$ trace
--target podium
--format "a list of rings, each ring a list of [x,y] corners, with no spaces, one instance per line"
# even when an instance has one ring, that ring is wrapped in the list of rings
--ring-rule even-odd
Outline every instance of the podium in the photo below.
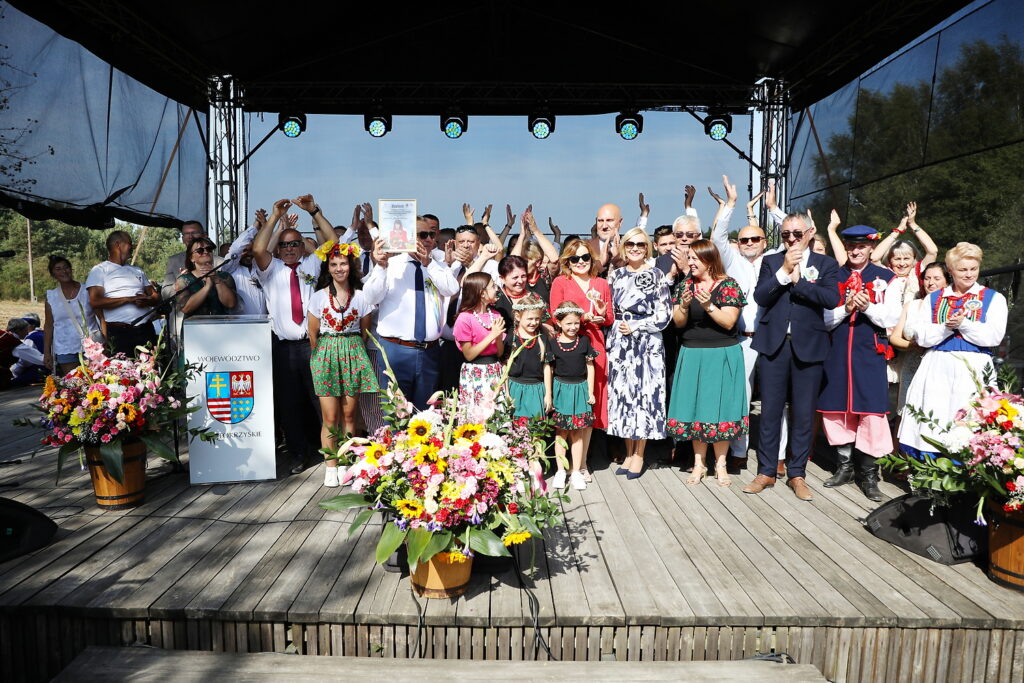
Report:
[[[196,439],[189,446],[190,483],[199,484],[267,480],[276,478],[276,470],[271,335],[270,317],[261,315],[237,316],[194,316],[185,320],[183,326],[183,354],[185,362],[202,366],[201,370],[188,382],[187,395],[190,405],[200,407],[189,415],[189,426],[217,433],[219,438],[212,443]]]

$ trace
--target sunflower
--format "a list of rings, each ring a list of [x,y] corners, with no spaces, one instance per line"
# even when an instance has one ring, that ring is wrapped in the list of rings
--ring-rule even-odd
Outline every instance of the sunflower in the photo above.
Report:
[[[88,407],[93,409],[101,407],[106,400],[106,398],[103,393],[97,390],[88,392],[86,398]]]
[[[467,562],[468,556],[457,550],[454,550],[449,552],[441,552],[436,554],[435,557],[441,562],[450,563],[448,564],[462,563]]]
[[[417,453],[414,457],[414,464],[419,465],[432,463],[436,465],[439,471],[443,471],[446,466],[445,461],[439,457],[439,448],[429,443],[421,443],[418,448]]]
[[[480,424],[464,424],[466,425],[461,425],[454,430],[453,437],[455,439],[465,439],[472,442],[477,442],[484,432],[484,426]]]
[[[408,499],[402,499],[395,501],[394,505],[397,511],[404,516],[410,518],[417,518],[423,513],[424,509],[423,505],[416,500]]]
[[[363,456],[364,461],[368,464],[375,467],[378,465],[378,458],[386,453],[384,447],[377,443],[371,443],[364,453]]]
[[[136,419],[138,412],[135,406],[129,403],[118,405],[117,413],[122,422],[131,423]]]
[[[422,419],[415,419],[410,422],[407,432],[411,441],[418,443],[425,441],[429,438],[432,426],[429,421]]]
[[[520,531],[518,532],[512,532],[505,535],[502,539],[503,544],[507,547],[520,544],[532,537],[528,531]]]

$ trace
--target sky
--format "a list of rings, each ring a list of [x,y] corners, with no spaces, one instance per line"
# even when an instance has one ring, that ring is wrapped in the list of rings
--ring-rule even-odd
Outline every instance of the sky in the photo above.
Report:
[[[305,133],[291,140],[278,132],[253,155],[249,168],[249,212],[281,198],[311,192],[333,224],[348,224],[355,203],[392,198],[417,199],[419,213],[435,213],[445,228],[463,224],[462,203],[473,205],[478,221],[485,204],[494,204],[491,223],[499,230],[505,223],[505,203],[511,204],[515,215],[532,202],[539,225],[546,231],[549,215],[565,234],[589,232],[599,206],[608,202],[620,205],[626,226],[639,215],[638,193],[642,191],[651,207],[650,227],[668,223],[683,212],[683,186],[689,183],[699,187],[695,204],[706,227],[718,206],[706,191],[709,184],[721,195],[723,172],[737,185],[741,200],[746,202],[749,165],[723,142],[713,141],[704,134],[703,126],[686,112],[644,112],[644,132],[633,141],[622,140],[614,130],[614,115],[557,117],[555,132],[546,140],[533,139],[525,117],[470,117],[467,131],[457,140],[449,140],[441,133],[438,117],[395,117],[391,133],[376,139],[364,131],[362,116],[310,116]],[[748,150],[749,116],[736,116],[729,139],[741,149]],[[254,145],[277,122],[276,115],[250,118],[250,131]],[[308,230],[308,221],[302,220],[300,226]]]

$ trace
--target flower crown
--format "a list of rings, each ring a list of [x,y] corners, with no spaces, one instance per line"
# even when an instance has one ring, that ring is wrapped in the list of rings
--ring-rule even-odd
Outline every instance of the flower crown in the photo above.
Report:
[[[326,261],[333,256],[338,255],[345,257],[352,256],[357,258],[361,256],[361,249],[356,243],[337,243],[333,240],[329,240],[316,249],[314,253],[322,261]]]
[[[576,314],[581,316],[584,314],[584,310],[577,304],[571,301],[567,301],[560,304],[555,310],[556,316],[559,314]]]
[[[512,305],[513,311],[519,312],[531,310],[542,310],[547,308],[546,304],[541,300],[534,303],[517,302]]]

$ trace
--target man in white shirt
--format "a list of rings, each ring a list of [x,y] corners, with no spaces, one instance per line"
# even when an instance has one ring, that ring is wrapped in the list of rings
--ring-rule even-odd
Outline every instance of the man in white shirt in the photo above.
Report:
[[[767,242],[763,229],[755,225],[744,226],[738,233],[738,249],[733,249],[729,243],[729,222],[738,197],[735,185],[730,185],[728,177],[723,175],[723,182],[726,194],[725,201],[708,188],[713,198],[720,204],[711,229],[710,238],[718,250],[727,274],[738,283],[747,301],[741,312],[738,324],[747,382],[747,399],[752,401],[753,389],[753,377],[758,354],[750,347],[761,312],[753,297]],[[747,459],[749,438],[747,434],[731,442],[730,456],[743,461]],[[780,436],[779,456],[780,462],[784,461],[788,437],[787,415],[783,412]]]
[[[89,296],[90,305],[94,311],[102,313],[106,326],[106,336],[115,353],[124,353],[129,356],[134,355],[137,346],[156,342],[156,335],[152,321],[137,323],[138,319],[147,315],[160,299],[157,289],[140,268],[128,264],[133,247],[131,235],[122,230],[114,230],[106,240],[108,259],[92,268],[85,283]]]
[[[381,239],[375,242],[372,258],[375,264],[364,284],[363,291],[369,303],[378,305],[377,332],[400,388],[407,399],[422,409],[437,386],[440,369],[440,336],[445,314],[444,300],[459,293],[459,284],[448,265],[432,257],[438,231],[421,217],[417,219],[417,250],[412,253],[386,253]],[[381,378],[381,386],[387,381]]]
[[[266,296],[256,270],[252,245],[255,236],[267,219],[267,213],[261,208],[256,213],[253,225],[239,235],[230,246],[226,256],[226,263],[221,270],[232,275],[235,282],[237,303],[233,313],[237,315],[268,315]]]
[[[308,339],[306,308],[320,274],[322,262],[315,254],[306,255],[301,233],[291,228],[282,229],[278,243],[279,259],[271,254],[271,242],[276,226],[293,202],[311,215],[317,223],[317,241],[322,244],[335,236],[334,228],[325,218],[311,195],[304,195],[294,200],[281,199],[274,204],[270,218],[258,229],[252,245],[257,275],[265,293],[269,312],[271,316],[275,417],[282,429],[291,460],[291,472],[298,473],[318,460],[320,423],[319,401],[314,393],[310,365],[311,350]]]

